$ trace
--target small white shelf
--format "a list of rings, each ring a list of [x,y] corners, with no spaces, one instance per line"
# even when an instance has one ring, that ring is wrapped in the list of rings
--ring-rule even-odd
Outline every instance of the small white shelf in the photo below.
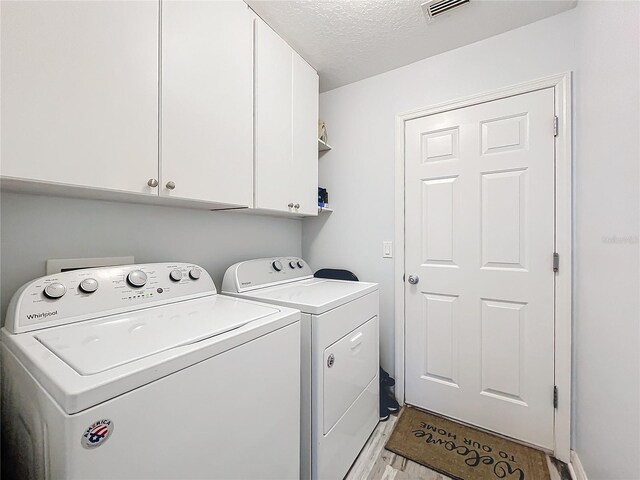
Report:
[[[332,213],[334,210],[332,208],[326,207],[320,207],[319,205],[318,210],[318,214],[327,213]]]
[[[331,150],[332,147],[327,143],[323,141],[320,139],[318,139],[318,152],[325,152]]]

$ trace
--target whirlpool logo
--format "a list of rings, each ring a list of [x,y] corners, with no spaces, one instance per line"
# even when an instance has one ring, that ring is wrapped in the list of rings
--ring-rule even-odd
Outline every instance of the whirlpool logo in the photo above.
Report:
[[[34,319],[43,319],[48,317],[57,315],[58,314],[57,310],[55,311],[50,311],[39,313],[30,314],[26,315],[27,319],[31,320]]]

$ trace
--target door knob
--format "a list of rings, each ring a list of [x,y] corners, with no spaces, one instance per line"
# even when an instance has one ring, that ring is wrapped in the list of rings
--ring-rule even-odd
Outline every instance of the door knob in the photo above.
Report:
[[[152,178],[148,180],[147,185],[150,187],[154,188],[158,186],[158,180],[153,178]]]
[[[415,285],[419,283],[419,278],[418,276],[410,275],[408,278],[408,282],[413,285]]]
[[[294,206],[294,204],[293,203],[289,203],[288,206],[289,208],[293,208]]]
[[[174,182],[173,181],[169,181],[168,183],[167,181],[166,187],[167,189],[172,190],[176,188],[176,186]]]

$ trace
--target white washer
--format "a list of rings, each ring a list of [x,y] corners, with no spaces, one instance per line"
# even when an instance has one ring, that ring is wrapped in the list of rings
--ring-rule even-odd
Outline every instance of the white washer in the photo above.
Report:
[[[37,479],[283,479],[299,477],[300,313],[295,310],[218,295],[209,274],[194,264],[162,263],[71,271],[43,277],[26,284],[13,296],[2,333],[2,431],[3,460],[11,463],[12,478]]]
[[[340,281],[315,278],[308,264],[298,257],[281,257],[257,259],[238,263],[230,267],[224,275],[222,293],[298,309],[303,312],[301,323],[302,413],[301,436],[301,478],[336,480],[344,477],[379,421],[379,380],[378,286],[374,283]]]

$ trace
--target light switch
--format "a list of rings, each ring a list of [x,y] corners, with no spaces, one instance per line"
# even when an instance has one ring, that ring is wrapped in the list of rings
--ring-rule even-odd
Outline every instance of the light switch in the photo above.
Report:
[[[383,241],[383,258],[392,258],[393,256],[393,248],[392,241]]]

